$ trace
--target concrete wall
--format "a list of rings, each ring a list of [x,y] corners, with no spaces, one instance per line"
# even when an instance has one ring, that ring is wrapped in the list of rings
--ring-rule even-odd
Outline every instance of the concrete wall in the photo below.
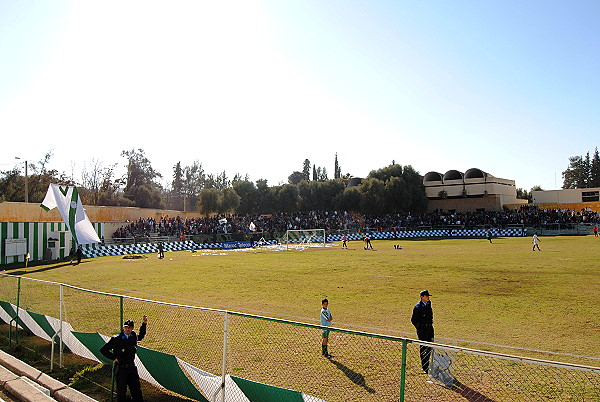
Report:
[[[487,211],[497,211],[502,210],[502,203],[501,196],[492,195],[488,195],[480,198],[453,198],[428,200],[428,212],[442,209],[446,211],[453,210],[461,212],[474,212],[480,209],[484,209]]]
[[[532,191],[532,197],[534,203],[557,203],[561,204],[568,203],[582,203],[582,192],[600,192],[600,188],[589,188],[585,189],[581,189],[563,189],[559,190],[537,191]],[[587,202],[583,204],[588,204]]]
[[[199,213],[195,212],[186,212],[171,210],[147,209],[143,208],[131,207],[95,206],[83,206],[91,222],[122,222],[138,220],[140,218],[148,218],[152,217],[158,219],[164,216],[174,217],[179,216],[185,218],[194,218],[203,216]],[[5,222],[63,222],[57,208],[47,212],[40,207],[40,204],[34,203],[2,202],[0,205],[0,221]]]

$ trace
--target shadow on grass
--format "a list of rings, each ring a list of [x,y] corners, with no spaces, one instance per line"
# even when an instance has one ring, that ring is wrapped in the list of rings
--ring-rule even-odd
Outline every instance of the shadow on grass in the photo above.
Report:
[[[464,384],[457,380],[454,380],[454,384],[450,388],[464,398],[469,401],[475,402],[494,402],[494,400],[484,395]]]
[[[47,265],[37,269],[30,270],[26,268],[22,268],[21,270],[6,270],[3,272],[13,275],[20,276],[35,273],[48,271],[54,269],[61,268],[69,266],[75,266],[80,265],[77,262],[71,263],[68,260],[67,262],[63,262],[52,265]],[[80,264],[87,263],[86,261],[82,261]]]
[[[363,375],[354,371],[343,364],[333,359],[329,359],[332,364],[333,364],[341,371],[354,383],[362,387],[369,393],[377,393],[374,389],[367,386]]]

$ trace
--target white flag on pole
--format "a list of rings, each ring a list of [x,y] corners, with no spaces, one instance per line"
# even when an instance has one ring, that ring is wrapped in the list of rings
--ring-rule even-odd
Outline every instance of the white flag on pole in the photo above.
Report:
[[[61,186],[57,184],[50,184],[45,198],[40,206],[47,211],[57,208],[70,231],[78,244],[83,244],[100,243],[100,240],[84,210],[77,188],[73,186]]]

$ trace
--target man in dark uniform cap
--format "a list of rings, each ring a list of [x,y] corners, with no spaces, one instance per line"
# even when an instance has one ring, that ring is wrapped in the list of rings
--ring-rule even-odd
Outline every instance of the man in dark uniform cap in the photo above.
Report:
[[[139,376],[134,362],[137,346],[137,341],[143,339],[146,333],[147,317],[145,314],[138,335],[133,330],[135,323],[131,320],[124,321],[123,328],[121,333],[112,337],[100,350],[103,355],[109,359],[114,360],[115,374],[117,389],[117,402],[126,401],[126,396],[127,386],[129,386],[131,396],[133,401],[143,401],[140,384]]]
[[[420,302],[416,304],[413,310],[411,321],[417,331],[418,339],[424,341],[433,342],[434,338],[433,317],[433,313],[431,305],[430,296],[431,296],[427,289],[420,292]],[[432,349],[431,347],[420,345],[420,355],[423,371],[428,374],[430,354]]]

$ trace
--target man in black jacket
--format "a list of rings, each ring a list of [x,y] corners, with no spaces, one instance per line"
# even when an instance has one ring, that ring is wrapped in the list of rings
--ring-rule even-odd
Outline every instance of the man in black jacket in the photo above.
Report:
[[[420,292],[420,302],[416,304],[413,310],[411,321],[417,331],[418,339],[423,341],[432,342],[434,341],[433,314],[430,298],[430,294],[427,289]],[[420,345],[420,355],[423,371],[428,374],[430,354],[432,349],[431,347]]]
[[[114,360],[115,374],[117,389],[117,402],[126,401],[126,395],[128,385],[133,401],[143,401],[140,384],[139,376],[134,362],[137,348],[137,341],[141,340],[146,336],[147,317],[145,314],[138,335],[133,330],[135,323],[131,320],[124,321],[123,328],[121,333],[112,337],[100,350],[103,355],[109,359]]]

